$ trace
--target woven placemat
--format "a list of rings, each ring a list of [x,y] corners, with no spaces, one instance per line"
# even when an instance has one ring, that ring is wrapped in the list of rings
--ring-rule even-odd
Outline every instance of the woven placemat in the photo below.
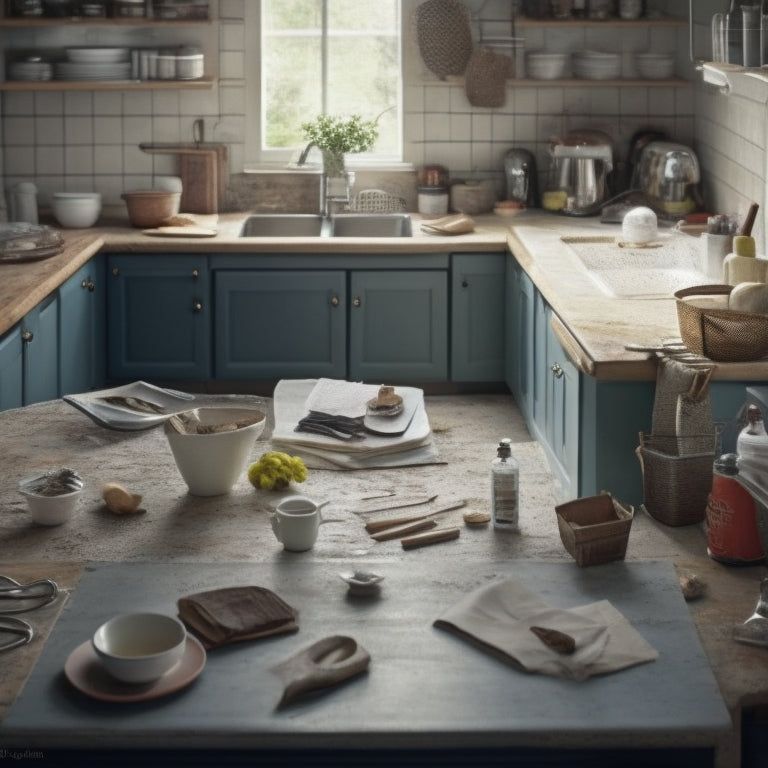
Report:
[[[420,54],[427,68],[441,79],[445,79],[448,75],[462,75],[465,71],[473,50],[472,36],[468,10],[463,4],[454,0],[428,0],[416,8],[416,31]]]
[[[493,108],[504,106],[506,99],[506,83],[507,79],[514,76],[514,63],[512,58],[506,55],[497,53],[488,47],[478,46],[474,50],[466,69],[465,78],[465,89],[468,100],[472,106]]]

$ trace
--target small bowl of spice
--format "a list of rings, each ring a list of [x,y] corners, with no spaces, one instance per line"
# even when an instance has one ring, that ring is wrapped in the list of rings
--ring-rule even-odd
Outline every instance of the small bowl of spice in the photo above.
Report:
[[[83,480],[76,471],[66,468],[62,468],[53,471],[39,472],[21,479],[18,484],[19,491],[27,500],[28,510],[33,521],[41,525],[54,526],[63,524],[73,516],[77,508],[84,486]]]

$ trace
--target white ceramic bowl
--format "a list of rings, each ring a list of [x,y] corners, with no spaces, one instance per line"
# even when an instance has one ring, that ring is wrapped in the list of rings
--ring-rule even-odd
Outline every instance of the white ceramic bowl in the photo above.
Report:
[[[201,496],[212,496],[225,494],[229,492],[245,469],[255,442],[263,431],[265,424],[265,414],[256,408],[229,408],[207,407],[195,409],[200,424],[205,426],[227,424],[259,419],[249,425],[232,430],[206,434],[180,433],[173,430],[172,422],[166,422],[165,431],[170,447],[180,473],[192,495]]]
[[[673,55],[656,52],[640,52],[635,55],[635,61],[637,70],[640,77],[646,79],[666,79],[674,76],[674,66],[675,64]]]
[[[101,197],[100,193],[70,192],[59,192],[53,194],[51,204],[53,215],[62,227],[71,228],[85,228],[93,226],[97,221],[101,211]]]
[[[30,516],[33,521],[41,525],[52,526],[60,525],[68,521],[76,512],[83,490],[82,482],[79,488],[66,493],[54,495],[46,495],[29,490],[29,484],[42,475],[38,474],[22,479],[18,486],[19,491],[26,499]]]
[[[526,54],[526,73],[529,78],[546,80],[557,79],[563,77],[568,57],[565,53],[554,53],[537,51],[533,51]]]
[[[587,50],[574,53],[572,57],[574,76],[581,79],[613,79],[621,77],[621,55],[617,53]]]
[[[183,658],[187,635],[185,625],[178,618],[158,613],[130,613],[116,616],[101,625],[92,636],[92,647],[107,671],[116,679],[126,683],[147,683],[158,679],[168,672]]]

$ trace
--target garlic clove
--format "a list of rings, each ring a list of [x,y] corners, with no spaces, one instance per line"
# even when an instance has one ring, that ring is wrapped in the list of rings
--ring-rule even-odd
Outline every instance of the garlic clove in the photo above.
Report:
[[[102,486],[102,497],[108,509],[115,514],[128,514],[137,512],[143,496],[129,492],[125,487],[116,483],[107,483]]]

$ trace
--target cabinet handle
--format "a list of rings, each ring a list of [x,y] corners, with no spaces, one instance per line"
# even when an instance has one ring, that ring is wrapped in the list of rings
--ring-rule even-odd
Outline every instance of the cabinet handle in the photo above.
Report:
[[[466,279],[462,279],[461,286],[463,288],[467,288],[468,286],[469,285],[467,280]]]
[[[199,270],[197,269],[193,269],[191,273],[191,274],[193,278],[197,278],[199,275]]]
[[[359,297],[355,297],[355,299],[353,301],[353,306],[356,307],[360,307],[362,304],[362,302],[360,298]]]
[[[23,342],[28,343],[32,341],[34,337],[34,333],[29,330],[24,330],[21,334],[21,338]]]
[[[340,303],[340,301],[338,297],[337,296],[333,296],[330,301],[331,306],[334,307],[338,307]]]
[[[562,368],[559,363],[555,363],[551,366],[551,370],[555,378],[559,379],[565,374]]]
[[[117,267],[113,267],[112,270],[112,275],[115,276],[119,276],[120,272],[119,268]]]
[[[203,307],[203,305],[202,301],[198,299],[193,301],[192,308],[194,312],[198,312],[202,311]]]
[[[95,283],[90,277],[83,280],[81,284],[82,288],[87,290],[90,292],[94,292],[95,288]]]

